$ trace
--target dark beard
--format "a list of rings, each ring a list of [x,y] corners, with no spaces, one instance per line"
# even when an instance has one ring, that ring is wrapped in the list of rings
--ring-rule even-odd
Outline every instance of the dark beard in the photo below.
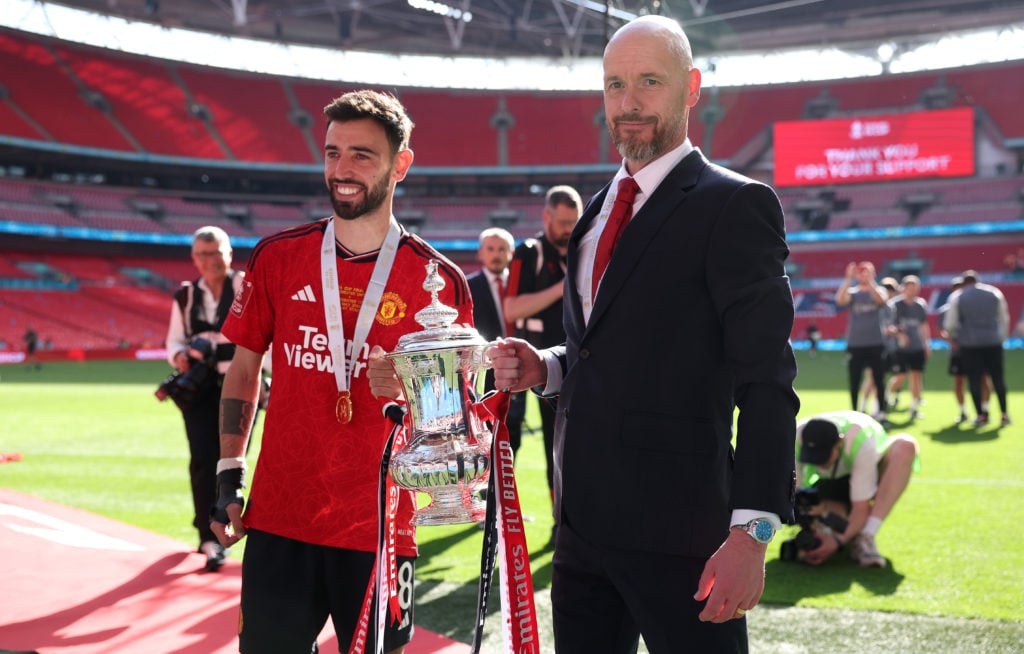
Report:
[[[351,180],[333,180],[329,189],[329,196],[335,215],[339,218],[345,220],[354,220],[381,207],[388,195],[390,178],[390,171],[373,188],[366,188],[362,202],[356,203],[337,198],[333,192],[334,182],[340,182],[349,184],[358,183]]]
[[[563,249],[567,247],[572,234],[560,239],[555,239],[550,236],[547,237],[549,242],[557,249]]]

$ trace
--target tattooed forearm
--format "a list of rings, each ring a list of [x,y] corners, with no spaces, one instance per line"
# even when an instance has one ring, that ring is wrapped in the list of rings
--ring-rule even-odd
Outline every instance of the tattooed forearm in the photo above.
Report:
[[[220,402],[220,429],[221,435],[239,435],[247,438],[252,427],[255,413],[255,402],[232,398],[222,398]]]

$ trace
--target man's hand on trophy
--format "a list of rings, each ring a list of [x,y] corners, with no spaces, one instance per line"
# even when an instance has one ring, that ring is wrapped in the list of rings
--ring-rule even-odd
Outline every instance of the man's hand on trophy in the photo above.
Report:
[[[404,399],[403,388],[391,363],[385,356],[386,352],[380,345],[373,347],[369,355],[367,374],[371,392],[375,397],[391,399]]]
[[[497,339],[485,352],[494,371],[495,387],[504,390],[519,391],[546,384],[547,378],[547,368],[538,351],[526,341],[515,338]]]

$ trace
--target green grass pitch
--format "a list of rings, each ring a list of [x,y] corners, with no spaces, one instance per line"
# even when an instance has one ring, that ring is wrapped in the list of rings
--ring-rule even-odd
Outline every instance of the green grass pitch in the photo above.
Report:
[[[1010,427],[954,425],[956,409],[946,368],[946,352],[936,352],[926,371],[924,418],[909,422],[906,390],[901,397],[903,408],[890,415],[894,429],[915,435],[921,447],[922,468],[878,535],[879,548],[892,564],[884,569],[861,569],[843,555],[818,568],[778,561],[778,539],[769,549],[766,590],[760,607],[749,616],[752,652],[1019,652],[1024,651],[1024,624],[1019,603],[1024,594],[1024,377],[1024,351],[1009,351],[1006,358],[1011,414],[1019,421]],[[0,465],[0,486],[118,519],[193,544],[187,473],[187,446],[179,413],[172,403],[159,403],[152,393],[169,371],[163,362],[102,361],[86,363],[46,363],[39,372],[17,365],[0,366],[0,453],[21,453],[22,461]],[[474,525],[420,528],[417,623],[465,642],[471,639],[482,532]],[[524,441],[516,467],[543,633],[550,634],[547,594],[551,579],[550,510],[537,413],[531,399]],[[801,351],[797,388],[806,414],[849,407],[843,352],[821,352],[814,360]],[[492,616],[487,632],[497,631],[497,616]],[[249,455],[252,464],[258,452],[258,440]],[[796,529],[788,528],[779,538],[790,537]]]

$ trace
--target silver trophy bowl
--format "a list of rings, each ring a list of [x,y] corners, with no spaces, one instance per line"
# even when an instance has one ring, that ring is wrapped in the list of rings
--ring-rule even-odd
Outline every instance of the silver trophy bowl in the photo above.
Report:
[[[484,353],[488,344],[475,329],[453,325],[459,311],[440,303],[438,293],[446,284],[438,273],[438,262],[433,260],[426,265],[427,274],[422,288],[431,293],[432,302],[414,316],[424,330],[400,337],[396,350],[385,356],[390,360],[403,387],[411,418],[412,431],[404,445],[392,454],[388,470],[392,478],[400,487],[426,493],[431,502],[415,512],[413,522],[417,525],[440,525],[483,521],[487,507],[478,494],[486,486],[490,469],[492,433],[474,411],[474,392],[478,373],[487,366]]]

